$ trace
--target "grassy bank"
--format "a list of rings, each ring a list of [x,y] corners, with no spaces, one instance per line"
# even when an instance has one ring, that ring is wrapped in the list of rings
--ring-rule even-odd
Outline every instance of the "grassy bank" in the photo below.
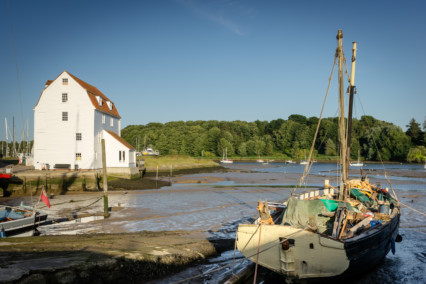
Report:
[[[158,170],[162,172],[169,171],[181,170],[186,169],[195,169],[202,168],[217,167],[218,163],[211,159],[203,158],[205,159],[186,156],[144,156],[139,159],[144,160],[146,169],[148,172],[152,172],[156,171],[158,166]]]

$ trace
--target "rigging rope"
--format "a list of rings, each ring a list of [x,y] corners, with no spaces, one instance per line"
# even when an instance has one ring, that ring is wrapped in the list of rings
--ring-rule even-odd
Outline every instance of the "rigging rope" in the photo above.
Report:
[[[311,161],[314,148],[316,140],[319,130],[320,124],[322,120],[322,117],[325,105],[330,87],[332,78],[336,64],[337,57],[338,57],[337,53],[336,52],[331,72],[327,89],[323,103],[316,130],[312,144],[309,154],[307,163],[303,174],[299,181],[298,185],[295,187],[291,193],[292,196],[296,190],[301,187],[301,186],[309,172],[312,166],[313,162]]]
[[[394,190],[391,182],[389,178],[388,177],[386,169],[384,165],[382,157],[377,145],[376,141],[374,138],[374,136],[372,132],[371,137],[378,154],[380,161],[381,164],[383,168],[385,177],[392,191],[394,197],[399,203],[399,201],[396,194]],[[361,101],[359,95],[357,97],[359,102],[361,106],[362,112],[363,112],[365,116],[366,114]],[[366,120],[369,130],[372,130],[372,127],[369,125],[368,120]]]

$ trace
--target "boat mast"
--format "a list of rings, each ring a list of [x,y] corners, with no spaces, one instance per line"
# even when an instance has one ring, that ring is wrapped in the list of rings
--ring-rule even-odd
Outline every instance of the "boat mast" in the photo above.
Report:
[[[353,41],[352,56],[351,73],[349,91],[349,98],[348,115],[347,136],[347,161],[346,165],[347,167],[347,171],[349,174],[350,155],[351,139],[352,123],[352,119],[353,101],[354,93],[356,92],[355,81],[355,71],[356,55],[357,47],[356,49],[357,43]],[[359,151],[358,153],[358,164],[359,162]]]
[[[347,152],[347,144],[345,126],[344,96],[343,75],[343,63],[344,59],[343,50],[343,35],[342,30],[338,30],[337,38],[338,40],[338,47],[336,51],[338,58],[338,66],[339,96],[339,132],[340,152],[342,167],[342,172],[340,188],[339,193],[339,199],[343,200],[347,197],[346,191],[346,187],[348,178],[348,174],[347,159],[346,160]]]

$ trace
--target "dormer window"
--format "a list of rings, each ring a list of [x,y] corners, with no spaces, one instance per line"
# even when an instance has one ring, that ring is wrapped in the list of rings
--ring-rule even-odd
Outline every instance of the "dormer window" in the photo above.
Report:
[[[68,78],[63,78],[62,81],[63,85],[68,85]]]
[[[112,111],[112,102],[111,101],[107,101],[107,105],[110,111],[111,109]]]
[[[100,96],[96,96],[96,99],[100,107],[101,105],[102,107],[102,98]]]

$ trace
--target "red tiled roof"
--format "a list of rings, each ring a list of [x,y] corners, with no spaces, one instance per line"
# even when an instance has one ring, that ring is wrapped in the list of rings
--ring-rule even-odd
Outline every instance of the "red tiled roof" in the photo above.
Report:
[[[68,74],[82,87],[86,90],[91,101],[94,107],[99,110],[114,116],[118,118],[121,118],[114,104],[111,102],[112,106],[112,110],[110,110],[106,102],[110,100],[101,92],[95,87],[87,83],[66,71],[63,71],[58,77],[53,80],[48,80],[45,84],[46,88],[48,86],[59,77],[62,73],[66,72]],[[101,97],[103,101],[102,106],[100,106],[96,98],[96,96],[100,96]],[[41,94],[36,105],[37,106],[40,100],[41,96]]]
[[[73,75],[66,71],[63,71],[68,73],[78,84],[86,90],[92,103],[95,108],[101,111],[112,115],[116,117],[121,118],[115,106],[116,105],[112,103],[112,110],[110,110],[106,102],[110,100],[100,91],[95,87],[89,84]],[[102,105],[99,105],[98,100],[97,102],[96,96],[100,96],[101,97],[103,101]]]
[[[136,149],[121,137],[116,134],[117,133],[110,131],[106,130],[104,130],[112,136],[117,140],[123,144],[123,145],[132,150],[134,150]]]

